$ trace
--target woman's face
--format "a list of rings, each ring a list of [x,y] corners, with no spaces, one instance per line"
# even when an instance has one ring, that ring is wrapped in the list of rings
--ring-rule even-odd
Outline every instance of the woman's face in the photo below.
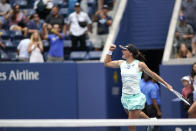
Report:
[[[187,50],[187,48],[185,44],[181,44],[180,49],[182,52],[186,52]]]
[[[20,12],[20,8],[19,5],[16,5],[15,8],[15,10],[17,13]]]
[[[37,32],[33,34],[33,39],[37,41],[39,37],[39,34]]]
[[[132,52],[131,54],[127,49],[123,49],[122,52],[122,58],[125,59],[126,59],[132,56]]]
[[[196,74],[196,64],[194,64],[193,66],[193,70]]]

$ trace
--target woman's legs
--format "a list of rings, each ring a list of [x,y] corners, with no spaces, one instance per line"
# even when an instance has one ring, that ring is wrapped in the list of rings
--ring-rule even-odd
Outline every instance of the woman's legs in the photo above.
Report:
[[[149,118],[145,113],[140,110],[138,110],[128,111],[126,108],[125,111],[129,116],[129,119],[135,119],[140,118],[149,119]],[[130,126],[129,129],[129,131],[136,131],[136,127],[134,126]]]
[[[188,111],[189,118],[196,118],[196,100],[191,106]]]

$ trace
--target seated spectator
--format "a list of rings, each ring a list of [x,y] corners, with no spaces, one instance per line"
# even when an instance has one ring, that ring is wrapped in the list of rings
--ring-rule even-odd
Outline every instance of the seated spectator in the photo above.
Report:
[[[180,23],[177,25],[176,30],[175,36],[179,47],[179,44],[184,43],[186,43],[187,48],[190,49],[192,48],[191,41],[192,43],[192,39],[194,36],[194,32],[192,26],[186,23],[186,18],[184,16],[181,16],[179,17]]]
[[[176,56],[176,58],[192,58],[192,54],[191,53],[187,47],[185,43],[181,43],[179,47],[178,52]]]
[[[25,14],[21,11],[20,12],[20,7],[19,5],[15,5],[13,8],[13,10],[11,10],[5,18],[5,19],[9,21],[10,29],[11,30],[17,30],[22,31],[24,32],[24,36],[27,36],[28,30],[28,29],[26,25],[26,23],[27,23]]]
[[[194,0],[183,0],[182,3],[182,8],[183,14],[186,18],[186,22],[192,26],[195,32],[196,30],[196,14],[195,16],[196,8],[196,1]]]
[[[76,3],[75,6],[75,12],[71,13],[69,16],[68,20],[69,26],[68,24],[69,33],[71,37],[72,45],[72,50],[87,50],[86,43],[86,36],[91,27],[91,23],[92,23],[87,13],[83,12],[80,8],[80,4],[78,3]],[[77,45],[79,41],[80,42],[80,46],[78,49]]]
[[[28,51],[30,55],[30,63],[39,62],[44,62],[43,56],[42,53],[44,49],[42,41],[40,37],[39,32],[34,32],[31,36],[31,40],[29,45],[28,47]]]
[[[28,31],[29,33],[33,33],[39,31],[40,34],[42,31],[43,22],[41,21],[40,20],[39,16],[36,12],[34,15],[33,13],[33,17],[32,19],[29,23],[28,26]]]
[[[36,10],[36,11],[39,15],[41,19],[46,19],[46,18],[50,12],[53,6],[53,4],[52,0],[36,0],[34,4],[34,10]]]
[[[43,27],[44,33],[43,31],[44,35],[44,39],[49,40],[50,46],[47,58],[47,62],[51,62],[64,61],[64,45],[63,41],[64,41],[65,34],[61,33],[60,32],[60,26],[57,24],[54,25],[52,30],[52,34],[48,34],[48,31],[47,26],[45,23]]]
[[[17,48],[17,50],[19,61],[24,62],[28,62],[29,61],[29,57],[28,48],[30,43],[30,39],[28,38],[24,38],[26,39],[21,40]]]
[[[5,16],[11,9],[11,7],[9,3],[8,4],[6,0],[1,0],[0,7],[0,16]]]
[[[66,31],[66,28],[64,23],[64,19],[63,16],[59,15],[59,10],[58,6],[53,6],[51,14],[48,16],[47,15],[46,22],[48,25],[49,31],[51,29],[54,24],[56,24],[60,25],[60,29],[64,28],[63,29],[63,33],[67,32]]]
[[[102,9],[96,12],[95,16],[94,21],[98,22],[97,33],[97,37],[96,41],[97,40],[94,45],[95,49],[95,50],[99,50],[104,47],[104,45],[106,41],[106,39],[109,33],[109,28],[112,24],[112,19],[109,15],[108,17],[107,11],[108,13],[108,6],[106,5],[104,5]]]

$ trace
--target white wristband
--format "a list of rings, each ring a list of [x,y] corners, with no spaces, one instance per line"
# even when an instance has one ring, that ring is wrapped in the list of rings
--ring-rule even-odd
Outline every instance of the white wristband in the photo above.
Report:
[[[111,56],[113,52],[109,50],[107,53],[107,54]]]

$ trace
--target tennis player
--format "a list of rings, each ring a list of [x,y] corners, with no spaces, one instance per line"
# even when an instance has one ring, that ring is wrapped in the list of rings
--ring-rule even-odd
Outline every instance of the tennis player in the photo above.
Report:
[[[121,102],[125,110],[128,114],[128,118],[131,119],[144,118],[148,119],[149,118],[145,113],[141,111],[144,108],[146,100],[145,96],[141,93],[140,88],[140,82],[142,74],[143,71],[150,76],[164,84],[168,89],[172,89],[172,86],[170,85],[166,82],[158,75],[149,69],[145,63],[143,62],[144,58],[138,50],[133,44],[129,44],[125,46],[120,46],[121,49],[122,47],[122,58],[126,60],[120,60],[112,61],[111,58],[112,52],[116,49],[116,45],[111,45],[107,54],[104,61],[104,65],[107,67],[114,68],[120,68],[121,70],[122,84],[123,84],[122,91]],[[130,126],[128,131],[136,131],[136,127],[134,126]]]

